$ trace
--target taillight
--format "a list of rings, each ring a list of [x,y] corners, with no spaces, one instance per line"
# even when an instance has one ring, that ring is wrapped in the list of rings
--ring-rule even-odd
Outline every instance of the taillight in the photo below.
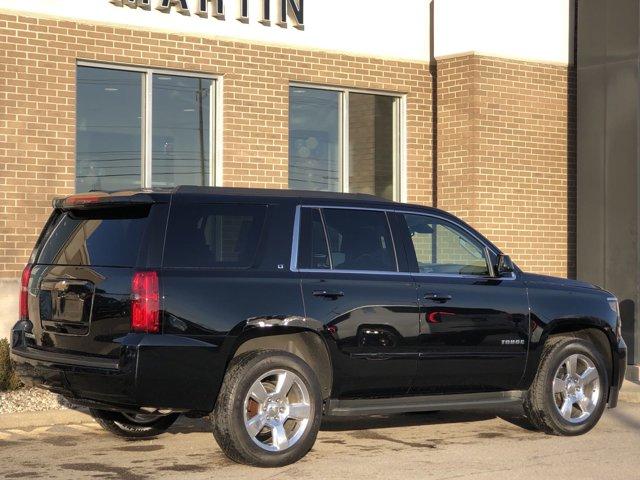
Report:
[[[132,332],[157,333],[160,331],[159,315],[159,284],[157,271],[141,271],[134,274],[132,281],[131,323]]]
[[[31,265],[27,264],[23,270],[21,277],[21,281],[19,301],[19,320],[29,320],[28,309],[28,286],[31,273]]]

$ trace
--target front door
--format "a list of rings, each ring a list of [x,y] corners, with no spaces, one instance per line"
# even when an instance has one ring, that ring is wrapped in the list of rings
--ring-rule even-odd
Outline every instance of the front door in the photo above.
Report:
[[[529,318],[526,288],[516,275],[505,278],[493,277],[489,252],[483,243],[462,226],[446,219],[427,215],[403,214],[411,240],[408,245],[413,260],[417,265],[415,278],[420,309],[420,332],[418,342],[419,358],[417,375],[410,392],[416,394],[447,393],[461,393],[517,389],[524,371],[529,339]]]
[[[332,355],[334,378],[333,396],[337,398],[401,395],[408,392],[417,367],[416,345],[419,328],[419,315],[415,284],[410,273],[398,273],[397,258],[386,211],[337,208],[302,208],[301,213],[298,269],[301,273],[306,315],[309,319],[321,321],[325,326]]]

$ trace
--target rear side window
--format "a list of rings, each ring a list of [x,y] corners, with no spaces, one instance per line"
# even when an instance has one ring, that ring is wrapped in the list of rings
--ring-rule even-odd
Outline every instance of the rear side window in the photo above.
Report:
[[[172,209],[169,220],[164,257],[164,266],[178,268],[249,268],[254,262],[266,215],[267,206],[226,204],[210,204],[206,205],[190,205]]]
[[[397,266],[393,243],[386,215],[383,211],[348,209],[334,209],[328,208],[315,211],[308,209],[302,209],[299,263],[300,268],[364,271],[397,271]]]
[[[147,225],[148,208],[143,209],[135,209],[91,210],[79,212],[66,212],[60,215],[48,226],[46,234],[36,263],[43,264],[82,266],[86,265],[99,266],[131,267],[136,265],[142,237]]]
[[[328,245],[324,233],[324,229],[319,209],[303,208],[301,218],[299,256],[298,268],[307,269],[331,269],[329,257]]]

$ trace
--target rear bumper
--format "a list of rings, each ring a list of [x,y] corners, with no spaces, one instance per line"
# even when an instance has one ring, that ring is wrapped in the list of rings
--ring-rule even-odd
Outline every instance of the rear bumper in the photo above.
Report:
[[[224,366],[218,347],[200,340],[171,335],[129,334],[119,340],[121,346],[119,358],[94,357],[54,352],[28,346],[24,332],[18,323],[12,332],[11,346],[11,358],[18,374],[25,384],[39,386],[60,394],[77,403],[99,408],[121,410],[138,410],[143,407],[181,411],[196,411],[207,412],[213,409],[224,371]]]

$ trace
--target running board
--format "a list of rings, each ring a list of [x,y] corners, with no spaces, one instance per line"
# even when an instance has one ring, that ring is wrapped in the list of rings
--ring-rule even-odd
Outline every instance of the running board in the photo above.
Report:
[[[440,410],[449,410],[493,407],[497,406],[520,405],[523,397],[523,391],[505,391],[503,392],[488,392],[465,394],[418,396],[368,399],[350,399],[346,400],[330,399],[325,406],[325,414],[332,416],[347,416],[393,414],[401,413]]]

